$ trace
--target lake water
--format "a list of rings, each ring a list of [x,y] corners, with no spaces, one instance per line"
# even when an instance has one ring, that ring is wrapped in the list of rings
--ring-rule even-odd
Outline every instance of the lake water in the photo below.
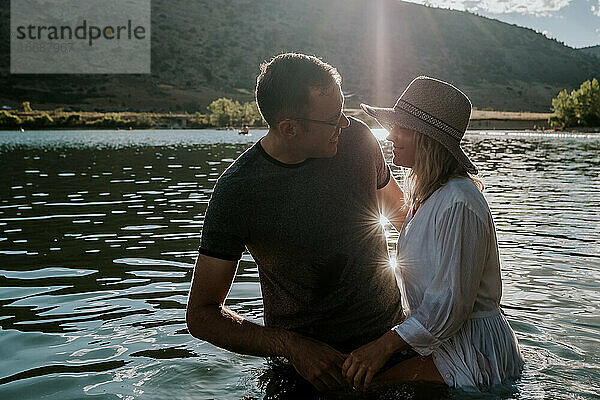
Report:
[[[262,397],[255,378],[264,365],[264,359],[233,354],[189,336],[185,323],[185,305],[204,214],[215,181],[227,166],[265,132],[255,131],[248,137],[225,131],[106,131],[0,132],[0,381],[0,399],[240,399],[245,396]],[[591,135],[543,135],[532,133],[470,132],[464,145],[481,169],[488,200],[497,225],[503,270],[504,295],[502,301],[509,321],[517,335],[527,366],[513,393],[504,397],[524,399],[597,399],[600,395],[600,137]],[[228,299],[229,306],[254,321],[261,321],[262,305],[256,265],[248,254],[244,256]],[[389,243],[392,253],[397,235],[389,230]],[[459,393],[450,393],[451,398],[465,397]],[[402,171],[393,168],[399,179]]]

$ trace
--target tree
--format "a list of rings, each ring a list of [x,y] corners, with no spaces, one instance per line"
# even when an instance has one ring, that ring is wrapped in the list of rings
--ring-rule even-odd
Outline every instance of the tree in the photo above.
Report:
[[[211,125],[220,127],[225,126],[233,126],[237,117],[238,119],[239,110],[240,106],[239,102],[226,98],[220,98],[210,103],[207,108],[211,113],[209,117]]]
[[[600,84],[596,78],[583,82],[579,89],[571,91],[570,95],[565,89],[561,91],[556,98],[552,99],[552,103],[554,114],[550,119],[550,123],[554,126],[566,127],[573,126],[600,126]]]
[[[252,102],[247,102],[242,104],[243,110],[243,115],[242,120],[243,124],[252,126],[256,125],[260,125],[262,121],[262,117],[258,109],[258,107],[255,101],[250,101]]]
[[[550,124],[553,126],[559,126],[563,128],[567,126],[574,126],[577,120],[575,111],[574,102],[572,97],[566,90],[562,90],[556,98],[552,99],[552,104],[554,115],[550,119]]]
[[[575,93],[574,101],[575,105],[576,115],[578,119],[578,125],[583,126],[598,126],[600,123],[600,85],[597,79],[585,81]]]
[[[30,112],[34,111],[32,109],[29,101],[26,101],[22,103],[24,111],[26,112]]]
[[[262,121],[262,118],[255,101],[241,103],[236,100],[232,100],[227,98],[220,98],[210,103],[210,104],[207,108],[210,112],[208,118],[211,125],[216,127],[231,126],[237,126],[248,125],[253,126],[260,125]]]

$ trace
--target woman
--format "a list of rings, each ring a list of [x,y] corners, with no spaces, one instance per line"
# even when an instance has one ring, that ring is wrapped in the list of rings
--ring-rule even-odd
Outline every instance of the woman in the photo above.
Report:
[[[499,304],[502,290],[496,233],[489,207],[481,192],[482,185],[471,176],[477,174],[477,169],[461,149],[460,144],[470,118],[471,104],[467,96],[450,84],[429,77],[420,77],[413,80],[392,108],[376,108],[361,104],[362,109],[390,132],[387,139],[393,143],[393,163],[410,169],[405,182],[405,202],[409,210],[398,239],[396,271],[407,319],[380,338],[352,352],[343,366],[344,376],[354,388],[368,388],[373,377],[394,353],[411,349],[420,355],[400,363],[376,377],[372,383],[379,384],[412,381],[430,381],[468,390],[483,390],[519,376],[523,363],[514,334],[500,310]]]

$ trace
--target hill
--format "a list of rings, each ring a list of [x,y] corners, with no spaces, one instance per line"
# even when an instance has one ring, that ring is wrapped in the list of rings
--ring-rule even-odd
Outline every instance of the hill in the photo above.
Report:
[[[599,57],[600,57],[600,45],[596,45],[598,46],[592,46],[579,49],[577,49],[581,52],[593,55]]]
[[[39,109],[65,105],[86,109],[136,109],[161,111],[174,110],[201,111],[214,98],[225,96],[245,101],[251,99],[259,63],[282,51],[299,51],[320,56],[337,67],[343,76],[348,107],[355,107],[361,102],[391,105],[412,78],[419,75],[429,75],[453,82],[468,94],[477,108],[513,111],[549,111],[553,97],[563,88],[573,89],[585,80],[600,75],[600,63],[596,57],[563,45],[531,30],[468,13],[434,8],[393,0],[231,0],[227,1],[201,0],[152,0],[152,75],[9,75],[9,0],[0,0],[0,104],[17,105],[26,100]]]

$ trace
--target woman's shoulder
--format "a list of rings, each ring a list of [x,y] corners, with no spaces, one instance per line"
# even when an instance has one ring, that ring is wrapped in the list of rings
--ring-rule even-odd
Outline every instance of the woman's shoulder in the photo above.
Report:
[[[483,220],[487,220],[490,211],[486,200],[482,193],[474,182],[467,177],[459,177],[451,179],[444,185],[437,190],[432,196],[437,204],[438,211],[443,212],[450,208],[457,208],[464,207],[472,211]]]

